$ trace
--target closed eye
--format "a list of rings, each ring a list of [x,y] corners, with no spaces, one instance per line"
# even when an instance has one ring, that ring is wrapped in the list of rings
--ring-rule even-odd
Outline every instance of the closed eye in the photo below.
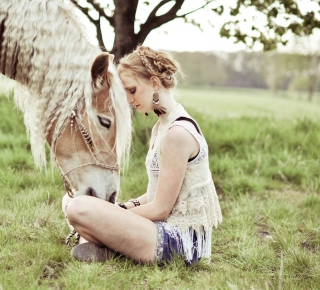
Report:
[[[129,90],[130,94],[134,94],[136,92],[136,88],[130,88]]]
[[[99,121],[101,125],[109,129],[111,127],[111,123],[112,123],[110,119],[103,117],[98,116]]]

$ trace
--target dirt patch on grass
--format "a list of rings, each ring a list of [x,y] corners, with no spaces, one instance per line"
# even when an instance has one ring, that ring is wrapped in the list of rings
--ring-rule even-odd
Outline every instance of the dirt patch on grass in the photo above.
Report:
[[[318,253],[320,252],[320,248],[319,237],[317,237],[317,235],[313,233],[310,233],[308,237],[305,240],[305,241],[300,244],[300,248],[301,247],[313,253]]]
[[[57,279],[59,275],[59,273],[64,267],[62,263],[54,262],[50,262],[44,266],[40,280],[47,279]]]
[[[307,193],[307,192],[302,190],[291,188],[293,187],[286,186],[280,189],[269,191],[270,196],[277,198],[277,199],[286,200],[293,202],[300,202],[306,197]]]
[[[265,241],[269,240],[273,240],[273,236],[266,230],[261,229],[261,230],[258,231],[258,235],[261,240]]]

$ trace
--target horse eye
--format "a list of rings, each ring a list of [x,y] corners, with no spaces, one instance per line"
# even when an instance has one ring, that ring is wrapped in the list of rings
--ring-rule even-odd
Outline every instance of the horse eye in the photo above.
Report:
[[[99,121],[101,125],[109,129],[111,125],[111,120],[110,120],[107,118],[102,117],[98,116]]]

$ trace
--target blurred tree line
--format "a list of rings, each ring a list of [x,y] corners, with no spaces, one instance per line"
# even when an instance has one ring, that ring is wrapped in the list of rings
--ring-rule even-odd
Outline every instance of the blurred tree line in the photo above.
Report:
[[[109,52],[115,55],[115,61],[144,42],[149,34],[163,25],[178,19],[182,20],[187,24],[191,24],[202,29],[204,21],[213,26],[215,17],[228,16],[220,28],[219,33],[221,37],[232,39],[237,43],[243,43],[249,48],[253,48],[257,44],[261,44],[265,52],[208,53],[176,53],[189,77],[184,81],[185,85],[251,87],[256,88],[269,88],[276,93],[280,90],[307,91],[309,100],[313,100],[314,92],[318,90],[319,68],[319,54],[315,53],[301,54],[297,53],[289,54],[281,54],[273,52],[281,45],[288,45],[288,34],[297,37],[308,37],[313,35],[320,27],[319,11],[320,7],[320,0],[310,0],[306,1],[296,0],[270,0],[266,1],[256,0],[247,1],[243,0],[230,1],[208,0],[193,1],[189,0],[159,0],[155,1],[135,0],[70,0],[83,14],[96,29],[98,43],[102,50],[106,50],[103,35],[104,26],[113,28],[114,36],[112,47]],[[199,11],[205,12],[204,16],[200,16]],[[144,11],[143,16],[137,11]],[[261,27],[260,19],[263,23]]]
[[[243,43],[248,47],[252,48],[257,43],[262,44],[264,52],[276,49],[279,44],[287,45],[286,34],[292,34],[298,36],[308,36],[313,34],[314,30],[320,28],[319,10],[320,6],[320,0],[310,0],[306,1],[296,0],[270,0],[266,1],[256,0],[238,0],[234,1],[204,0],[193,1],[189,0],[158,0],[154,1],[138,0],[119,0],[115,1],[109,0],[70,0],[96,28],[98,44],[105,51],[105,45],[103,37],[104,22],[100,22],[102,19],[112,27],[115,35],[112,48],[110,52],[115,55],[116,60],[133,49],[139,44],[143,44],[148,35],[154,30],[176,19],[182,20],[187,24],[191,24],[201,29],[204,21],[213,26],[214,19],[223,15],[229,17],[220,28],[220,36],[233,39],[237,42]],[[205,11],[207,16],[199,16],[198,11]],[[142,8],[144,12],[144,20],[139,17]],[[262,27],[256,19],[264,19]]]
[[[186,77],[182,80],[182,85],[189,86],[207,86],[211,87],[218,86],[270,89],[276,94],[280,91],[286,91],[295,92],[298,96],[305,92],[307,93],[309,102],[313,100],[315,91],[320,91],[320,84],[318,81],[320,77],[320,54],[314,53],[305,54],[293,53],[280,53],[275,51],[267,52],[255,52],[240,51],[236,52],[172,52],[181,64]]]

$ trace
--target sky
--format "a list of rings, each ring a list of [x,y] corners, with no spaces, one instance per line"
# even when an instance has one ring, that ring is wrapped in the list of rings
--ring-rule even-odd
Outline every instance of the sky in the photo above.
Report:
[[[221,25],[230,19],[226,12],[223,16],[219,16],[214,13],[209,13],[203,9],[189,16],[200,23],[203,29],[202,31],[197,27],[191,24],[185,23],[183,19],[176,19],[152,31],[148,36],[144,44],[152,47],[156,49],[160,49],[176,51],[223,51],[230,52],[240,50],[249,50],[243,43],[235,44],[233,40],[220,37],[219,32]],[[246,20],[243,24],[243,29],[250,29],[253,22],[263,28],[265,24],[264,20],[261,16],[251,20],[255,15],[254,11],[250,9],[238,17]],[[153,7],[160,1],[150,0],[150,6],[142,3],[146,1],[140,1],[137,12],[137,17],[143,24]],[[108,50],[111,50],[113,44],[114,34],[112,29],[106,20],[102,24],[104,28],[104,42]],[[193,1],[189,0],[182,7],[181,14],[197,8],[205,1],[201,0]],[[297,0],[304,4],[299,7],[304,11],[319,10],[319,6],[315,3],[309,0]],[[164,13],[172,6],[173,1],[170,2],[159,11],[159,14]],[[284,48],[279,48],[282,50],[292,50],[292,42]],[[226,0],[216,0],[215,2],[217,5],[226,3]],[[263,45],[257,44],[253,50],[261,50]],[[235,0],[228,0],[228,4],[232,4],[236,2]],[[320,39],[320,33],[318,33],[317,39]],[[94,29],[91,29],[93,35],[95,34]],[[224,10],[227,12],[227,6]]]
[[[201,24],[202,30],[191,24],[185,23],[183,19],[176,19],[162,26],[151,33],[146,39],[145,44],[160,49],[164,49],[176,51],[210,51],[214,50],[233,51],[246,48],[243,44],[236,44],[230,39],[222,38],[219,34],[220,28],[224,22],[229,19],[226,15],[219,16],[211,11],[207,11],[202,9],[189,16],[190,18],[194,18],[197,22]],[[201,1],[187,1],[182,7],[182,13],[194,10],[200,6]],[[217,4],[223,4],[223,1],[217,0]],[[166,10],[164,6],[163,13]],[[168,7],[172,6],[168,3]]]

